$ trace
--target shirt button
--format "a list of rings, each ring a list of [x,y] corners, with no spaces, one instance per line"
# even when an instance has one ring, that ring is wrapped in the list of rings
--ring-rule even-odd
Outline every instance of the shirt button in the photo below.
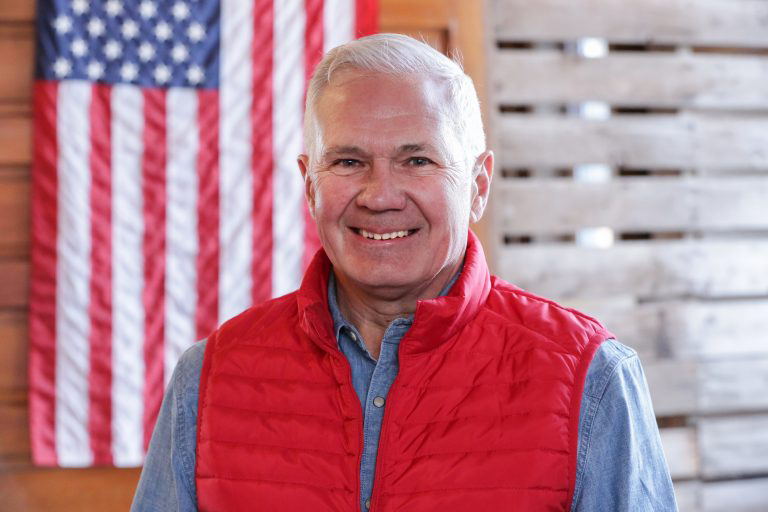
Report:
[[[350,330],[349,333],[351,339],[356,342],[357,341],[357,337],[355,333],[354,332]]]
[[[365,506],[366,510],[370,509],[370,505],[371,505],[370,499],[367,499],[365,502]]]
[[[385,399],[384,398],[380,396],[376,396],[373,400],[373,405],[378,408],[379,408],[383,407],[385,403]]]

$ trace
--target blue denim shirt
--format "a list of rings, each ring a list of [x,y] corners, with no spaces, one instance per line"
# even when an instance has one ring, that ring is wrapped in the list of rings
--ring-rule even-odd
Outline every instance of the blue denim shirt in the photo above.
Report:
[[[580,412],[576,483],[571,510],[578,512],[609,511],[633,511],[664,512],[677,510],[672,484],[664,457],[645,379],[637,354],[631,349],[613,340],[606,340],[596,352],[587,374]],[[197,511],[194,473],[198,395],[205,342],[200,342],[187,350],[179,361],[166,392],[131,510],[135,512],[154,511]],[[412,318],[396,318],[385,332],[378,361],[371,357],[355,327],[345,320],[337,305],[334,281],[331,277],[329,284],[329,304],[339,347],[350,363],[353,383],[364,413],[364,451],[360,466],[361,512],[366,511],[366,503],[372,492],[379,436],[389,389],[398,371],[398,345],[412,324]]]

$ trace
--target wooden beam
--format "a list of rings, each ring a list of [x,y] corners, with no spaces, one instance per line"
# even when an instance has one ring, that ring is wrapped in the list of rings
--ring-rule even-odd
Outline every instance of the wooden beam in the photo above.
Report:
[[[3,284],[0,287],[0,308],[25,308],[28,304],[29,261],[12,259],[13,260],[0,260],[0,282]]]
[[[16,173],[0,173],[0,257],[24,257],[29,253],[30,223],[30,180],[27,172],[20,172]]]
[[[17,310],[0,310],[0,398],[12,394],[16,394],[25,390],[27,385],[27,315],[25,311]]]
[[[745,47],[768,47],[768,4],[761,0],[582,0],[576,2],[569,0],[492,0],[490,4],[492,25],[491,29],[497,40],[508,41],[555,41],[572,40],[584,37],[603,37],[615,42],[678,44]]]
[[[554,298],[591,298],[629,294],[645,298],[666,298],[684,295],[704,297],[754,296],[768,294],[768,241],[731,240],[671,241],[651,240],[640,242],[620,242],[608,249],[585,247],[568,244],[548,244],[503,246],[498,249],[498,270],[501,277],[535,293]]]
[[[0,118],[0,166],[17,165],[22,166],[30,164],[32,152],[32,128],[31,117],[25,116],[5,116]]]
[[[612,53],[604,58],[585,58],[552,50],[499,50],[491,53],[494,65],[490,67],[494,103],[503,105],[564,104],[593,100],[602,101],[619,106],[738,109],[755,109],[768,107],[768,89],[765,85],[768,75],[768,64],[765,57],[737,55],[692,54],[639,52],[635,53]]]
[[[496,212],[500,222],[498,227],[505,234],[569,233],[583,228],[603,226],[622,231],[641,231],[754,230],[768,229],[768,175],[758,177],[698,178],[694,179],[683,177],[620,178],[600,183],[587,183],[564,179],[519,179],[501,180],[496,183],[493,201],[497,203]]]
[[[22,26],[23,30],[0,30],[0,101],[7,103],[11,102],[22,103],[30,101],[34,71],[34,33],[31,26]]]
[[[765,171],[768,167],[768,117],[761,116],[747,117],[708,116],[701,114],[622,116],[601,121],[549,116],[497,115],[496,128],[498,132],[498,167],[503,168],[535,167],[539,166],[562,167],[594,163],[637,168],[684,168]]]

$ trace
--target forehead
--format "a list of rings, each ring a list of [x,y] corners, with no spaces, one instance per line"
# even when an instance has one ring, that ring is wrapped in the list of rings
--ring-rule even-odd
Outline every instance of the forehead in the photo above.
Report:
[[[404,144],[426,142],[418,139],[432,139],[444,137],[450,120],[448,115],[449,91],[446,82],[414,74],[396,75],[348,69],[337,71],[321,95],[317,105],[317,121],[324,144],[350,143],[352,138],[357,142],[380,143]]]

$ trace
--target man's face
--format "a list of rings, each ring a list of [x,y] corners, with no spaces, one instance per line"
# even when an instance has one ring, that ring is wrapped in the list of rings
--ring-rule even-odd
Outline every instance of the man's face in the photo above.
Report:
[[[458,268],[465,248],[470,217],[480,217],[487,196],[492,157],[487,153],[477,161],[468,159],[450,120],[446,105],[448,94],[446,84],[418,77],[406,77],[344,69],[335,75],[320,97],[317,108],[318,145],[312,162],[305,156],[300,157],[301,172],[308,173],[307,194],[322,244],[340,280],[348,285],[397,294],[412,293],[422,296],[436,293]],[[480,173],[472,173],[478,165]]]

